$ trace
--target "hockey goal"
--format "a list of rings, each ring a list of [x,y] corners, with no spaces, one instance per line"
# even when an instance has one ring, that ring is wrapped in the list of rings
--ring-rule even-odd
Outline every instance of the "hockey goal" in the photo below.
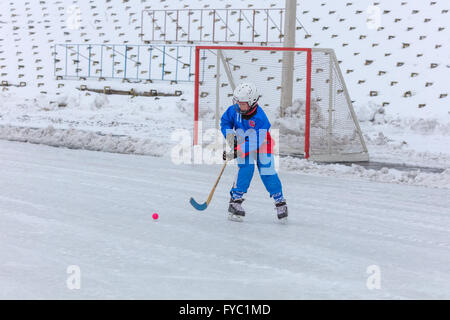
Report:
[[[261,95],[259,105],[263,108],[272,124],[271,131],[277,130],[278,140],[276,146],[280,154],[290,154],[301,155],[314,161],[329,162],[368,161],[368,153],[360,127],[334,51],[329,49],[256,47],[196,46],[195,94],[194,145],[201,144],[200,134],[207,129],[215,128],[220,130],[220,118],[223,113],[232,103],[232,94],[235,87],[239,82],[252,82],[256,84]],[[291,106],[280,108],[280,102],[283,89],[282,73],[283,67],[283,58],[289,52],[293,58],[293,102]]]

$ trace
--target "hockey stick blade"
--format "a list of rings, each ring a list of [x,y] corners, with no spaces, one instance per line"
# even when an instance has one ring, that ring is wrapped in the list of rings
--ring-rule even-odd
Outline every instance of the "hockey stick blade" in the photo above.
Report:
[[[199,211],[203,211],[206,210],[207,206],[208,206],[207,202],[206,202],[202,204],[197,203],[191,196],[190,203],[195,209]]]
[[[195,209],[196,209],[200,211],[206,210],[212,198],[219,181],[221,177],[228,162],[228,160],[226,160],[223,165],[220,173],[208,197],[206,202],[202,204],[197,203],[191,196],[190,203]]]

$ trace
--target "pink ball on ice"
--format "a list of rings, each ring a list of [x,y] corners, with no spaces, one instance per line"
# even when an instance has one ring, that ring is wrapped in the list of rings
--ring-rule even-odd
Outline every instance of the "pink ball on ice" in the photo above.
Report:
[[[157,213],[154,213],[152,216],[154,220],[158,220],[159,216]]]

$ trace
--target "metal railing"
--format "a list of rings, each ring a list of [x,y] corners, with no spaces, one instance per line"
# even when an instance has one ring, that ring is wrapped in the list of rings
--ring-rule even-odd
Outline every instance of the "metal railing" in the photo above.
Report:
[[[175,42],[180,43],[184,42],[189,43],[230,43],[230,42],[239,44],[250,43],[259,43],[263,44],[276,43],[282,43],[284,36],[284,22],[285,8],[267,8],[265,9],[196,9],[154,10],[143,10],[141,13],[141,40],[146,43],[156,43],[161,42],[168,43]],[[297,19],[298,29],[304,28],[300,21]]]
[[[56,44],[54,50],[54,75],[57,79],[66,80],[94,79],[105,80],[118,79],[132,81],[159,81],[194,82],[194,61],[195,47],[187,45],[148,45],[102,44]]]

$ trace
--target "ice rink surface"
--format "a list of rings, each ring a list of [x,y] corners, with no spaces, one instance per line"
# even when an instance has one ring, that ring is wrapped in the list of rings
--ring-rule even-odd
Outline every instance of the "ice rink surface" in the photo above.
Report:
[[[0,298],[41,299],[114,299],[118,298],[159,299],[380,299],[413,299],[450,298],[450,199],[448,190],[329,177],[313,176],[289,172],[280,172],[290,213],[289,223],[283,226],[277,222],[272,204],[256,172],[244,205],[247,215],[244,224],[227,221],[228,192],[234,178],[236,166],[227,167],[209,208],[203,212],[196,211],[187,203],[192,195],[199,203],[205,200],[220,169],[220,165],[174,165],[170,159],[66,149],[0,140]],[[81,272],[81,289],[69,290],[66,283],[69,276],[67,267],[77,265]],[[380,273],[380,289],[368,290],[368,266],[378,266]],[[151,216],[155,212],[160,215],[156,223]]]

